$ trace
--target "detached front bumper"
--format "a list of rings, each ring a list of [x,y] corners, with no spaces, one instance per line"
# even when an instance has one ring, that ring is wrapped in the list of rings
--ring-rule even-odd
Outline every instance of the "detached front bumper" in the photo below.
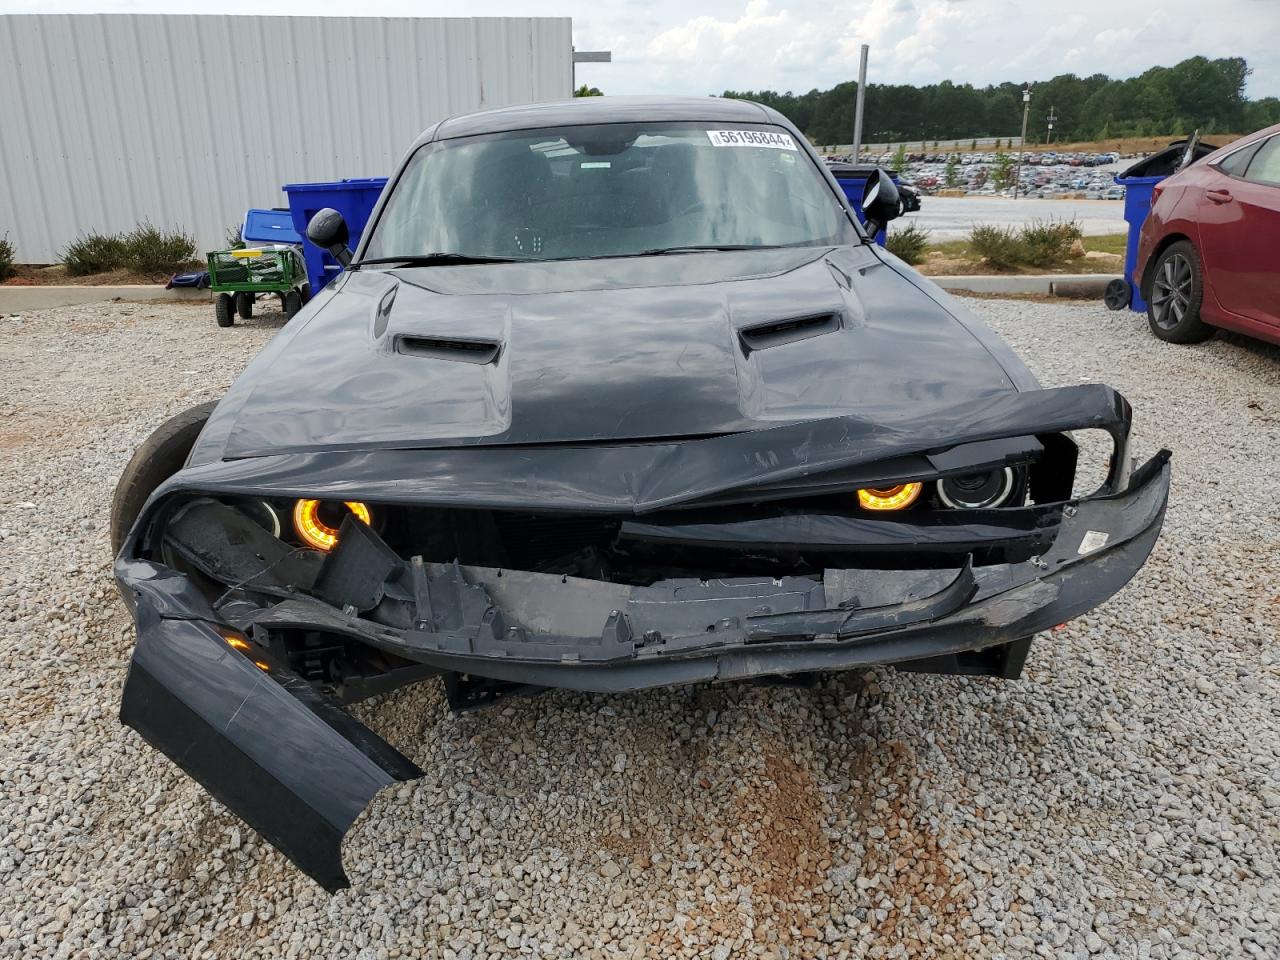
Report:
[[[536,686],[610,691],[886,664],[930,662],[1018,641],[1091,610],[1124,586],[1143,565],[1160,532],[1170,487],[1169,455],[1164,451],[1134,472],[1122,493],[1059,504],[1044,551],[1024,561],[948,570],[828,570],[822,578],[671,580],[640,588],[552,575],[415,562],[395,571],[395,561],[377,553],[337,550],[319,592],[401,591],[412,614],[411,626],[400,630],[358,616],[360,603],[327,602],[299,592],[268,606],[228,605],[215,610],[188,577],[158,563],[121,558],[115,571],[135,607],[139,638],[124,694],[121,717],[329,891],[348,885],[339,853],[343,833],[380,787],[421,775],[411,762],[253,643],[239,650],[227,640],[295,629],[323,631],[420,664],[421,673],[459,673]],[[665,535],[695,537],[697,530],[666,530]]]

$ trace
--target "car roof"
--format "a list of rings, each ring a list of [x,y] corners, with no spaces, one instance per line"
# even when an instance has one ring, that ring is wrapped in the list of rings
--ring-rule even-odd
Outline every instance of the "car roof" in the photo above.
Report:
[[[706,121],[720,123],[780,123],[790,129],[791,125],[775,110],[749,101],[712,97],[607,96],[578,98],[505,107],[449,118],[423,132],[414,146],[428,141],[544,127],[650,121]]]

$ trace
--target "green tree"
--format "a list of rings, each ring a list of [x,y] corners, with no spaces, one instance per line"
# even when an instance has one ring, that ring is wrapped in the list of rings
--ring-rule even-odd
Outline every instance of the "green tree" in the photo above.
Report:
[[[944,183],[947,188],[955,188],[959,185],[958,162],[954,156],[948,156],[944,170]]]
[[[1055,136],[1062,141],[1097,139],[1104,125],[1115,138],[1146,132],[1156,135],[1185,133],[1181,125],[1233,132],[1251,131],[1278,119],[1275,98],[1250,102],[1243,94],[1250,67],[1239,57],[1209,59],[1200,55],[1170,66],[1157,66],[1131,78],[1112,78],[1099,73],[1084,77],[1069,73],[1036,82],[1035,119],[1030,129],[1041,131],[1050,106],[1056,113]],[[1008,82],[980,87],[945,80],[924,86],[869,84],[866,91],[865,139],[875,142],[927,142],[935,140],[1000,137],[1002,149],[1007,135],[1021,123],[1023,82]],[[724,96],[756,101],[779,110],[815,142],[848,143],[853,126],[857,85],[849,81],[826,90],[813,89],[805,93],[765,91],[725,91]]]
[[[1013,157],[1005,153],[997,153],[992,174],[993,182],[997,190],[1002,190],[1013,185],[1016,175]]]
[[[598,97],[603,96],[602,91],[597,88],[583,84],[574,91],[574,97]]]
[[[908,161],[905,145],[900,143],[890,162],[890,166],[893,172],[900,174],[906,169]]]

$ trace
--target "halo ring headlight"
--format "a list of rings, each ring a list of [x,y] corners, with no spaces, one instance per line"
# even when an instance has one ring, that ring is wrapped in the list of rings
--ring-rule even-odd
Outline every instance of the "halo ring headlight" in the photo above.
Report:
[[[332,549],[338,541],[340,518],[335,522],[333,517],[326,518],[323,514],[334,507],[337,503],[312,499],[299,499],[296,504],[293,513],[294,528],[300,538],[307,546],[326,552]],[[356,518],[367,525],[371,524],[371,513],[366,505],[357,501],[344,501],[344,505]]]
[[[1000,470],[950,477],[939,480],[936,485],[939,499],[945,506],[954,509],[981,509],[1001,506],[1008,500],[1016,485],[1015,473],[1010,466]]]
[[[858,501],[862,508],[875,511],[891,511],[905,509],[918,499],[923,489],[923,483],[915,482],[880,488],[864,488],[857,491]]]

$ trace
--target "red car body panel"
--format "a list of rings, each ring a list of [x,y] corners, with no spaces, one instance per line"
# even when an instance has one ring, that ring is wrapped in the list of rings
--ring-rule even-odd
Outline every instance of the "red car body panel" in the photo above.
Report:
[[[1142,226],[1134,274],[1130,279],[1149,295],[1150,270],[1157,256],[1171,243],[1183,238],[1191,241],[1199,253],[1203,268],[1204,294],[1200,317],[1209,324],[1280,344],[1280,183],[1260,183],[1224,171],[1220,164],[1239,151],[1280,134],[1279,124],[1234,142],[1164,180],[1155,188],[1151,212]]]

